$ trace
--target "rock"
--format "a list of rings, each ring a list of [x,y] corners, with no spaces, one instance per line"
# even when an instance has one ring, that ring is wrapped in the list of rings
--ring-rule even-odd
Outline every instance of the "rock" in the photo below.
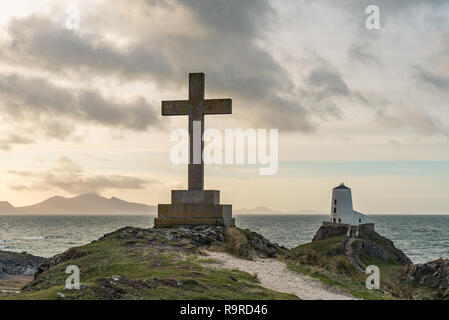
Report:
[[[99,279],[100,286],[92,288],[97,296],[106,299],[121,299],[127,292],[131,288],[140,292],[144,292],[152,287],[150,283],[145,280],[135,280],[127,278],[124,274],[119,276],[114,276],[110,278],[103,279]],[[153,281],[158,281],[155,277]]]
[[[394,243],[389,239],[380,235],[376,232],[369,228],[360,228],[360,236],[355,244],[356,248],[360,249],[365,255],[394,264],[402,265],[403,266],[412,264],[412,262],[403,251],[395,247]]]
[[[312,242],[338,237],[345,237],[345,239],[352,239],[352,249],[348,247],[353,259],[360,261],[359,253],[362,253],[366,256],[393,264],[406,265],[412,264],[412,261],[399,249],[395,247],[393,242],[377,233],[372,224],[364,224],[357,227],[344,224],[323,223],[318,230],[313,238]],[[342,248],[338,246],[337,248],[328,252],[328,255],[337,255],[342,254]],[[358,231],[358,237],[355,237],[357,229]],[[347,237],[350,233],[351,238]],[[351,228],[351,232],[347,231]]]
[[[0,251],[0,278],[5,278],[11,275],[20,275],[33,276],[40,266],[47,262],[49,260],[46,258],[36,256],[26,253],[19,253],[4,251]]]
[[[272,243],[261,235],[248,229],[228,228],[225,233],[226,239],[225,241],[228,252],[242,258],[251,259],[259,257],[262,258],[274,258],[280,255],[286,255],[289,251],[287,248]]]
[[[171,245],[177,245],[182,246],[188,244],[198,247],[202,246],[219,245],[224,244],[224,228],[220,226],[211,226],[205,225],[203,226],[196,226],[192,228],[183,227],[177,228],[170,228],[148,229],[130,227],[126,227],[112,233],[104,235],[101,239],[106,239],[117,236],[121,239],[144,239],[154,243],[167,243]]]
[[[169,249],[178,248],[181,250],[187,249],[189,250],[206,246],[222,246],[225,242],[225,229],[220,226],[213,226],[205,225],[203,226],[196,226],[192,228],[171,228],[149,229],[134,227],[125,227],[113,232],[106,234],[96,241],[112,239],[116,238],[126,240],[129,245],[134,245],[139,242],[147,243],[162,249]],[[47,259],[41,264],[31,273],[36,277],[55,265],[84,256],[87,253],[75,247],[70,249],[63,253],[56,255],[49,259]]]
[[[401,275],[400,280],[414,286],[425,287],[436,289],[439,291],[439,296],[444,297],[449,297],[449,259],[440,259],[425,263],[405,266],[403,270]]]
[[[355,247],[362,251],[363,253],[367,255],[381,260],[386,261],[390,258],[389,257],[387,253],[384,248],[383,248],[375,242],[363,241],[358,241],[356,242],[355,243]]]
[[[317,231],[314,237],[313,236],[312,242],[340,236],[345,236],[347,233],[349,225],[339,224],[325,224],[323,223]]]
[[[59,298],[60,298],[64,299],[65,297],[65,295],[63,293],[59,292],[57,294]]]
[[[240,256],[249,257],[274,257],[282,252],[287,252],[287,249],[276,244],[273,244],[261,235],[247,230],[243,230],[236,228],[225,228],[221,226],[200,225],[192,227],[167,228],[147,229],[131,227],[126,227],[105,235],[100,239],[110,239],[116,237],[120,239],[126,239],[131,246],[137,240],[142,240],[155,246],[159,246],[166,245],[171,247],[196,248],[215,246],[225,246],[237,239],[238,245],[240,245],[239,250],[230,250]]]

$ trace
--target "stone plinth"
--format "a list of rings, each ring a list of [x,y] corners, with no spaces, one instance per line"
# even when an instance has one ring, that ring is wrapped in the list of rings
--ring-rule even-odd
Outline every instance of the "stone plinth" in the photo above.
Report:
[[[220,200],[220,192],[217,190],[172,190],[171,199],[172,204],[187,204],[185,203],[191,204],[195,203],[198,204],[202,203],[209,204],[219,204]]]
[[[210,225],[230,227],[235,225],[235,220],[232,216],[232,205],[223,205],[219,204],[219,191],[215,190],[172,190],[172,204],[158,204],[158,216],[155,220],[154,227],[159,228],[182,226]]]

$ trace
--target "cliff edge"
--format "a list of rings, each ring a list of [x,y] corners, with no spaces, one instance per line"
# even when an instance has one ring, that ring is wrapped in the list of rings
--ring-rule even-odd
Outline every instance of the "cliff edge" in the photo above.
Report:
[[[79,247],[72,248],[61,254],[54,256],[40,266],[32,281],[18,294],[9,296],[10,299],[190,299],[297,299],[294,295],[274,291],[261,286],[258,281],[257,276],[237,270],[219,269],[213,267],[217,262],[206,255],[204,251],[209,250],[229,253],[245,259],[275,257],[289,250],[270,242],[262,236],[247,230],[209,226],[200,226],[195,228],[149,229],[126,227],[105,235],[92,243]],[[80,290],[65,290],[66,279],[70,275],[65,272],[68,265],[75,265],[80,269]]]

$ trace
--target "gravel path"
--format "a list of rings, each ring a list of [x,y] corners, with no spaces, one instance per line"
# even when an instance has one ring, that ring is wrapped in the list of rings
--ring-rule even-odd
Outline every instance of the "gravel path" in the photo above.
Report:
[[[257,274],[260,284],[264,287],[280,292],[289,293],[293,294],[302,299],[307,300],[349,300],[354,298],[346,293],[326,286],[316,279],[288,270],[284,262],[273,259],[260,259],[251,261],[240,259],[225,253],[207,251],[207,256],[220,262],[216,267],[231,269],[235,269],[252,274]]]
[[[363,273],[365,273],[364,267],[365,269],[366,267],[358,258],[353,256],[353,249],[352,245],[356,239],[357,238],[350,238],[347,242],[345,247],[346,255],[350,261],[353,266],[358,270]]]

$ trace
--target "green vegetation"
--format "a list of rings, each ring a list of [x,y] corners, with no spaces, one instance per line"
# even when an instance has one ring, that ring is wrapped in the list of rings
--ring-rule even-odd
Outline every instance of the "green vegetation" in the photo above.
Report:
[[[247,229],[244,230],[234,227],[226,229],[225,234],[225,245],[222,249],[230,254],[244,259],[251,260],[256,257],[269,258],[273,258],[287,254],[288,250],[278,245],[273,244],[260,235]]]
[[[253,275],[235,270],[218,269],[208,265],[215,262],[202,255],[198,248],[188,244],[182,244],[178,241],[154,241],[146,236],[126,233],[129,228],[125,228],[92,243],[71,249],[53,259],[48,269],[41,273],[19,294],[8,296],[7,299],[61,299],[61,292],[65,299],[297,299],[295,296],[277,292],[261,287]],[[82,288],[78,290],[64,290],[67,275],[64,271],[68,265],[76,265],[80,268]]]
[[[60,255],[53,257],[20,293],[0,292],[0,299],[256,299],[298,299],[293,295],[276,292],[260,286],[256,275],[236,270],[222,269],[214,266],[217,262],[202,253],[203,249],[222,251],[250,260],[256,257],[277,258],[285,261],[290,270],[317,278],[327,285],[341,289],[356,297],[366,299],[449,299],[449,261],[440,260],[421,265],[413,265],[402,251],[394,247],[392,242],[368,228],[361,228],[358,238],[347,238],[345,228],[322,226],[318,232],[319,240],[288,250],[270,242],[257,233],[239,229],[201,226],[190,229],[144,229],[128,227],[118,230],[84,246],[72,248]],[[65,271],[70,264],[80,267],[82,286],[80,290],[64,290],[68,275]],[[367,290],[365,283],[368,275],[363,272],[368,265],[377,265],[380,270],[380,290]],[[10,290],[17,290],[30,280],[26,276],[0,280],[0,285]]]
[[[292,249],[290,255],[286,258],[286,262],[289,269],[293,271],[309,275],[320,280],[325,284],[333,286],[342,289],[356,297],[367,299],[391,299],[410,298],[410,292],[398,280],[401,274],[403,266],[396,262],[390,260],[386,261],[367,255],[356,249],[353,251],[365,265],[375,265],[379,267],[381,272],[380,281],[380,290],[370,290],[366,289],[365,281],[368,276],[357,269],[346,255],[345,248],[347,236],[338,236],[302,245]],[[362,238],[365,234],[361,232],[361,237],[353,243],[353,247],[356,247],[356,241],[374,241],[373,234],[369,232],[368,238]],[[393,249],[389,248],[390,255]]]

